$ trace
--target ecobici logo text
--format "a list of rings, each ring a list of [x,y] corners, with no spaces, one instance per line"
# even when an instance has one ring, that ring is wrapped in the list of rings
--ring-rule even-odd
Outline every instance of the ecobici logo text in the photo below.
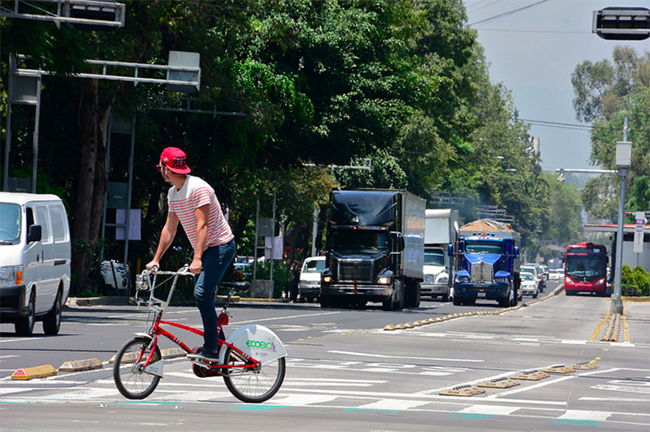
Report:
[[[275,351],[275,345],[273,341],[273,340],[266,341],[248,340],[246,343],[247,346],[251,348],[263,349],[266,350]]]

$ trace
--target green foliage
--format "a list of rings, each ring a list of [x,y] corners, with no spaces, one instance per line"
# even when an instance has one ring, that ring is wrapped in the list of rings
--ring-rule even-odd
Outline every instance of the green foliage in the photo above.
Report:
[[[633,143],[632,162],[627,179],[627,190],[631,192],[626,205],[648,205],[646,178],[650,178],[650,51],[639,54],[629,47],[616,46],[613,51],[613,64],[608,59],[594,64],[587,61],[577,67],[572,79],[575,94],[574,105],[579,120],[592,121],[592,147],[590,159],[594,165],[599,165],[606,169],[615,169],[616,143],[622,139],[625,116],[629,117],[629,127],[628,140]],[[586,210],[595,216],[615,221],[617,217],[619,178],[614,175],[604,175],[590,181],[582,192],[582,198]]]
[[[303,233],[311,226],[314,209],[324,204],[332,187],[404,188],[426,197],[433,189],[468,197],[468,203],[498,205],[514,215],[524,236],[558,224],[557,235],[563,238],[575,235],[573,198],[549,186],[549,180],[541,175],[538,157],[529,153],[528,127],[518,120],[511,95],[502,85],[491,85],[487,63],[475,31],[469,28],[462,0],[409,1],[285,0],[228,0],[217,2],[182,2],[163,0],[154,2],[126,1],[126,27],[111,32],[89,32],[24,20],[5,20],[0,28],[3,52],[19,52],[36,57],[36,64],[61,73],[44,78],[41,130],[41,163],[49,183],[71,203],[70,214],[73,221],[85,216],[74,208],[76,186],[84,145],[79,113],[84,94],[83,82],[69,74],[88,70],[84,58],[167,65],[170,50],[199,52],[201,57],[201,89],[189,110],[184,95],[166,93],[164,86],[101,82],[97,96],[99,107],[136,122],[132,206],[143,209],[142,242],[132,242],[129,254],[146,262],[154,252],[166,214],[164,184],[155,168],[161,149],[172,144],[186,150],[192,171],[212,184],[235,232],[241,255],[254,255],[254,224],[257,200],[261,202],[262,217],[269,217],[273,192],[277,194],[277,219],[287,233],[295,233],[290,248],[307,249],[311,237]],[[130,140],[112,134],[110,175],[95,181],[126,182]],[[24,114],[13,116],[15,149],[29,148],[30,116]],[[371,171],[303,167],[307,163],[319,166],[345,165],[359,158],[372,158]],[[638,128],[648,101],[635,89],[637,111],[631,123]],[[30,163],[28,151],[12,152],[12,164],[23,167]],[[647,156],[635,151],[635,167],[650,166]],[[158,111],[161,99],[179,112]],[[7,76],[6,54],[0,57],[3,76]],[[175,243],[187,248],[187,240],[178,235]],[[5,82],[1,81],[0,94],[6,95]],[[106,125],[96,124],[98,134]],[[95,223],[101,212],[94,212]]]
[[[622,270],[622,286],[624,289],[627,285],[629,291],[632,292],[636,291],[636,294],[629,294],[627,295],[646,296],[650,295],[650,273],[646,272],[641,266],[636,266],[633,270],[627,265],[623,265]]]
[[[545,218],[542,227],[542,239],[553,241],[559,245],[566,245],[575,243],[582,240],[582,229],[583,225],[580,213],[582,209],[579,192],[576,186],[556,181],[554,176],[545,173],[544,177],[550,186],[549,207],[549,213],[547,218]]]
[[[289,267],[285,262],[276,260],[273,264],[273,275],[274,287],[273,298],[281,298],[282,294],[289,285],[292,279],[292,276]],[[256,277],[260,280],[269,280],[271,267],[270,263],[266,262],[263,264],[257,266]]]

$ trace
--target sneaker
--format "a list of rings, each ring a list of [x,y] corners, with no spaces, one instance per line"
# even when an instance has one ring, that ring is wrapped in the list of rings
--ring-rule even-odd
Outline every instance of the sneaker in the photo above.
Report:
[[[192,360],[203,360],[211,362],[219,362],[219,350],[214,350],[206,349],[205,347],[201,347],[193,353],[187,355],[188,358]]]

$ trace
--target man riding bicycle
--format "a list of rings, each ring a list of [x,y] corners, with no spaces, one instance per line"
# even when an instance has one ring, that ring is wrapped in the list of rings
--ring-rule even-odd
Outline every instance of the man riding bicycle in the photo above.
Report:
[[[218,348],[217,317],[214,302],[214,293],[235,256],[236,248],[233,233],[224,216],[220,204],[212,187],[199,177],[188,175],[191,171],[187,165],[185,152],[179,148],[168,147],[163,150],[157,167],[165,181],[172,185],[167,193],[168,213],[153,260],[146,265],[146,269],[160,268],[160,260],[174,239],[180,222],[194,250],[193,259],[189,269],[194,275],[194,297],[202,319],[204,330],[204,345],[194,353],[187,356],[191,358],[217,362],[219,358]]]

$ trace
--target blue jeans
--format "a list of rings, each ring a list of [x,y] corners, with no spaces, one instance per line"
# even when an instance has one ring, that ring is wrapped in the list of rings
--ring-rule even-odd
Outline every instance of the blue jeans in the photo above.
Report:
[[[211,247],[207,249],[202,256],[203,270],[199,274],[194,276],[195,287],[194,288],[194,297],[202,319],[204,330],[204,348],[208,350],[216,351],[218,347],[217,320],[217,314],[215,309],[214,298],[215,292],[226,271],[235,257],[236,247],[234,239],[229,242],[222,245]]]

